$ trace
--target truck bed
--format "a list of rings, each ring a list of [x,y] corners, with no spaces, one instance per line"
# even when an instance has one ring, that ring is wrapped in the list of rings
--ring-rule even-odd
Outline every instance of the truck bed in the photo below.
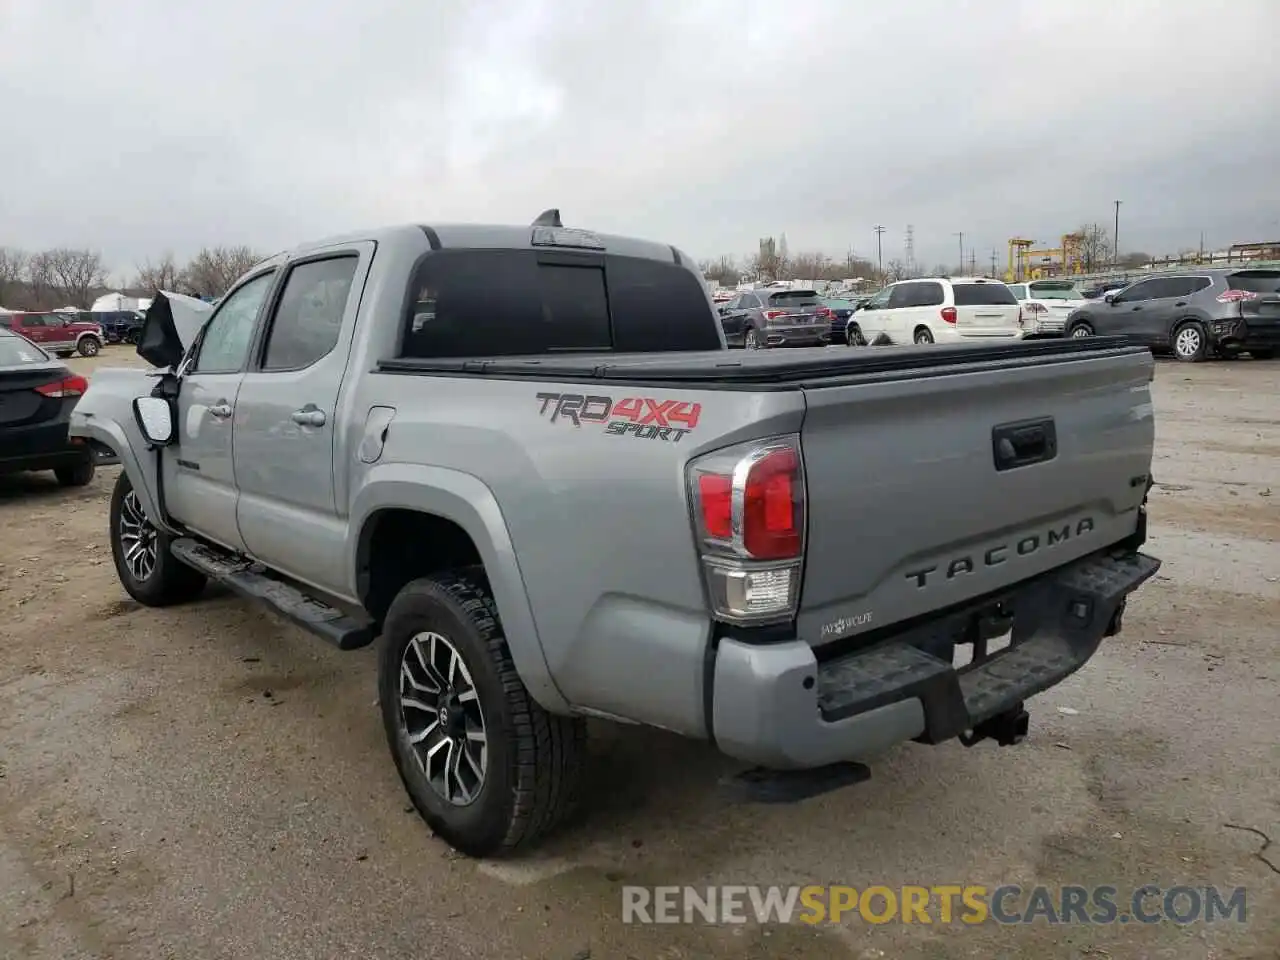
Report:
[[[899,380],[903,375],[925,376],[951,374],[960,366],[975,371],[1073,361],[1084,357],[1146,352],[1147,348],[1134,345],[1126,336],[1032,341],[1009,341],[987,344],[943,344],[834,349],[824,347],[780,350],[626,354],[608,353],[568,353],[549,356],[435,359],[391,359],[379,361],[377,371],[387,373],[550,380],[561,382],[589,381],[635,384],[653,383],[671,387],[738,389],[743,390],[800,389],[837,378],[874,379],[885,374]]]
[[[644,447],[643,459],[628,465],[632,450],[607,436],[577,441],[561,469],[587,477],[603,461],[643,482],[660,483],[669,463],[715,447],[718,430],[741,440],[741,423],[796,406],[807,493],[805,561],[796,631],[815,646],[866,635],[1000,591],[1119,542],[1134,533],[1149,479],[1154,427],[1149,390],[1154,365],[1149,351],[1118,337],[989,344],[650,355],[579,355],[427,361],[386,360],[378,368],[386,373],[488,379],[503,396],[517,383],[601,385],[662,389],[663,395],[700,402],[704,421],[692,444]]]

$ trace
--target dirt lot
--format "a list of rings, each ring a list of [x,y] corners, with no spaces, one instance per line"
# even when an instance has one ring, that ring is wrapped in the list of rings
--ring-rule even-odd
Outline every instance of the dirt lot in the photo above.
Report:
[[[158,612],[134,605],[117,583],[106,541],[106,503],[118,468],[104,469],[90,488],[64,493],[46,476],[0,479],[0,604],[10,624],[0,650],[0,958],[272,958],[698,958],[1192,958],[1280,958],[1280,364],[1242,361],[1191,366],[1161,363],[1157,375],[1158,447],[1150,551],[1166,561],[1160,576],[1132,602],[1125,629],[1076,677],[1032,702],[1032,734],[1017,749],[905,746],[877,760],[872,781],[792,808],[732,805],[712,786],[731,767],[702,746],[657,734],[602,726],[594,731],[591,812],[535,858],[506,865],[458,859],[410,813],[386,751],[376,711],[373,650],[342,654],[220,592],[195,606]],[[634,927],[620,923],[622,884],[1069,884],[1246,886],[1248,922],[1015,928],[846,923],[833,927]],[[1260,856],[1264,836],[1225,825],[1249,826],[1278,841]],[[128,356],[112,347],[98,364]]]

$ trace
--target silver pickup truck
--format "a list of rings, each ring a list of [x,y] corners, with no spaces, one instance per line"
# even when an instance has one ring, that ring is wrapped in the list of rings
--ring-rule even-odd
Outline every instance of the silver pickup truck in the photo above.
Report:
[[[425,820],[451,844],[472,856],[500,855],[532,844],[571,809],[583,771],[585,717],[643,724],[706,740],[749,766],[736,782],[749,797],[792,800],[865,777],[859,760],[906,740],[1016,743],[1028,730],[1024,701],[1077,671],[1120,625],[1126,597],[1160,566],[1142,552],[1153,440],[1151,353],[1111,338],[975,345],[731,353],[692,259],[670,246],[564,228],[552,211],[529,226],[403,226],[314,243],[259,263],[236,284],[194,335],[182,335],[163,297],[150,310],[138,349],[154,370],[99,370],[74,413],[72,431],[118,451],[123,468],[110,502],[110,541],[122,586],[143,605],[191,601],[214,579],[346,650],[381,639],[379,695],[388,743],[408,793]]]

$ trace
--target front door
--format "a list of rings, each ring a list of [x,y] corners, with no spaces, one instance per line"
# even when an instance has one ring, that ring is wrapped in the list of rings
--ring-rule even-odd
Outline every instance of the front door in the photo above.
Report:
[[[328,592],[341,593],[349,579],[344,565],[346,534],[345,463],[335,463],[335,438],[340,426],[338,400],[365,279],[375,246],[368,241],[340,246],[287,265],[279,295],[270,310],[239,391],[234,446],[239,527],[249,554],[271,567]],[[336,493],[335,482],[343,483],[341,498]]]
[[[178,400],[177,444],[166,448],[163,455],[164,498],[168,513],[198,534],[237,552],[244,549],[236,518],[236,492],[232,458],[237,398],[258,317],[275,276],[274,270],[254,276],[226,296],[204,328],[181,382]]]

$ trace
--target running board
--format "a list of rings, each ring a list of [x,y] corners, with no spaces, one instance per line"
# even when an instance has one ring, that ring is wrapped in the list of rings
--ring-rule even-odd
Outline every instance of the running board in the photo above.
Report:
[[[173,540],[169,549],[176,558],[204,574],[212,580],[225,585],[237,594],[260,603],[291,622],[343,650],[351,650],[370,645],[377,635],[372,620],[355,618],[305,593],[296,587],[274,576],[261,565],[208,546],[189,537]]]

